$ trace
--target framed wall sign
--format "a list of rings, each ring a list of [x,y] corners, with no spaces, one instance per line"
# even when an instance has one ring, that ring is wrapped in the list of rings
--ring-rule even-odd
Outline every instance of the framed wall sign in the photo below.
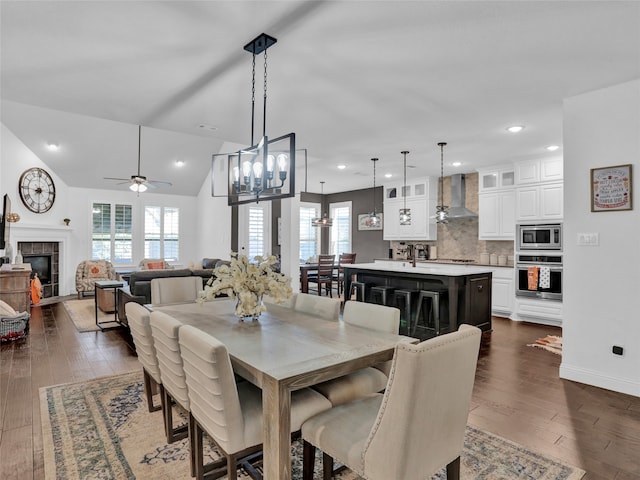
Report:
[[[622,165],[591,169],[591,212],[597,212],[628,210],[632,210],[632,164]]]
[[[372,225],[369,219],[369,214],[358,214],[358,230],[383,230],[383,213],[377,213],[381,220],[378,225]]]

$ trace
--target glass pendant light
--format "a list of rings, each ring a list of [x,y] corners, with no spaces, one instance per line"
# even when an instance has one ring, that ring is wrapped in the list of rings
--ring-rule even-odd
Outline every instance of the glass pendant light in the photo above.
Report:
[[[440,146],[441,152],[441,165],[440,188],[440,204],[436,208],[436,223],[440,223],[444,224],[448,223],[448,206],[444,205],[443,193],[444,189],[444,180],[443,167],[444,163],[443,156],[443,150],[447,143],[445,142],[441,142],[437,144]]]
[[[376,185],[376,162],[380,159],[376,158],[372,158],[371,160],[373,163],[374,168],[373,175],[373,211],[369,215],[367,224],[371,227],[378,227],[381,223],[381,219],[380,215],[376,212],[376,197],[375,193]]]
[[[402,151],[401,153],[404,157],[404,177],[402,193],[403,199],[403,208],[399,212],[399,217],[400,225],[411,225],[411,214],[410,209],[407,209],[406,204],[407,191],[406,178],[406,156],[410,151]]]
[[[328,217],[327,211],[321,217],[317,217],[312,219],[312,226],[317,227],[331,227],[333,224],[333,219]],[[323,188],[325,182],[320,180],[321,188],[321,194],[324,195]]]

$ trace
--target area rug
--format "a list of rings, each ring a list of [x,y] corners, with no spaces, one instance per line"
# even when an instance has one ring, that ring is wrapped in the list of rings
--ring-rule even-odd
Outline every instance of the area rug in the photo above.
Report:
[[[144,397],[141,372],[101,378],[92,381],[41,388],[40,392],[46,479],[78,480],[83,479],[157,479],[161,480],[189,479],[189,452],[187,439],[168,445],[164,441],[161,410],[149,414]],[[468,425],[462,459],[462,480],[578,480],[584,475],[584,471],[533,452],[519,445]],[[302,448],[299,441],[292,446],[293,466],[292,479],[301,479]],[[209,441],[205,454],[210,461],[221,456]],[[336,477],[345,480],[359,480],[359,476],[345,469]],[[318,453],[315,478],[321,478],[320,457]],[[444,480],[446,475],[443,470],[431,480]],[[238,478],[250,478],[241,469]],[[184,419],[184,412],[175,412]]]
[[[77,330],[80,332],[87,332],[101,330],[96,324],[95,311],[95,302],[93,298],[89,298],[87,299],[77,299],[65,301],[64,300],[63,305]],[[101,322],[113,321],[114,317],[114,313],[105,313],[98,309],[98,320]]]
[[[527,346],[535,347],[540,348],[558,355],[562,355],[562,337],[558,336],[549,335],[545,337],[537,339],[533,344],[528,344]]]

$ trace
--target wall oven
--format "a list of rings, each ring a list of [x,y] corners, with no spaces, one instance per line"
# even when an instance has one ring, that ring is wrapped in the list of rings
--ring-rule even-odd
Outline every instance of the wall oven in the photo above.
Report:
[[[562,255],[558,255],[542,254],[537,252],[518,254],[516,258],[516,296],[537,298],[541,299],[562,300]]]
[[[562,224],[517,224],[516,251],[532,251],[547,250],[562,251]]]

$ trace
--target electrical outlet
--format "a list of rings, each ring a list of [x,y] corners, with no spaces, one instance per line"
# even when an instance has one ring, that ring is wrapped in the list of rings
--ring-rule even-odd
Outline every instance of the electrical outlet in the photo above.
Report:
[[[584,246],[599,246],[599,233],[577,233],[577,245]]]
[[[624,350],[623,346],[614,345],[612,348],[612,353],[616,355],[622,356],[624,354]]]

